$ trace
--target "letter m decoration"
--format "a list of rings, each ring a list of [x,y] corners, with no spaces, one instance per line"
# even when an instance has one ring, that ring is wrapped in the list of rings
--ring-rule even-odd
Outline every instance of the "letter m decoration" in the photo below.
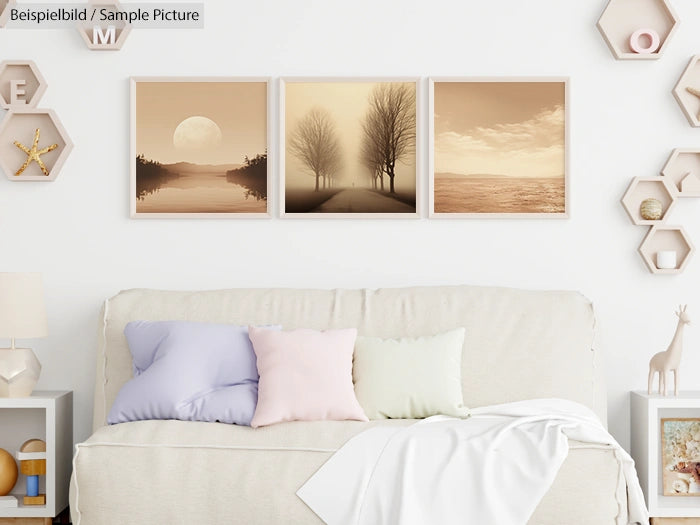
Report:
[[[109,25],[104,32],[103,28],[99,26],[93,26],[92,37],[92,44],[96,46],[101,45],[114,45],[116,42],[116,27],[112,25]]]
[[[88,4],[88,13],[87,20],[78,25],[78,30],[87,47],[92,50],[120,50],[132,28],[130,24],[122,20],[110,17],[105,19],[103,12],[110,13],[115,13],[120,11],[122,6],[117,2],[111,2],[103,0],[90,0]],[[90,15],[93,9],[98,9],[92,21]]]

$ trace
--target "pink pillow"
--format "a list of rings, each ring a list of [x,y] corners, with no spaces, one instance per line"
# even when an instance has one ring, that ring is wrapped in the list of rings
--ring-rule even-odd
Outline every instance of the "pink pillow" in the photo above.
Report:
[[[300,329],[289,331],[278,331],[250,326],[249,335],[257,357],[257,366],[260,377],[258,388],[258,403],[251,424],[253,428],[280,422],[298,420],[308,421],[319,420],[353,420],[368,421],[355,395],[352,377],[352,364],[354,345],[357,335],[357,329],[346,329],[319,331],[308,329]]]

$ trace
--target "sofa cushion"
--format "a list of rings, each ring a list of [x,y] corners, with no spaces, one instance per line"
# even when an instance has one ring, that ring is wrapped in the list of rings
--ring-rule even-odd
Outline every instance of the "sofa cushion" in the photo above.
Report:
[[[465,328],[459,328],[438,335],[413,338],[387,339],[361,336],[357,338],[353,363],[353,376],[357,398],[369,419],[405,418],[419,419],[439,414],[466,418],[468,410],[463,403],[461,372],[462,349],[465,333]]]
[[[249,425],[256,407],[258,377],[255,355],[245,326],[177,321],[135,321],[127,324],[125,333],[133,359],[134,378],[127,382],[117,395],[107,420],[111,424],[150,419],[174,419],[196,421],[231,423]]]
[[[368,421],[355,396],[352,378],[352,359],[357,330],[353,328],[323,331],[300,329],[282,332],[250,326],[249,333],[257,358],[257,366],[260,377],[258,404],[250,426],[257,427],[285,421],[346,420]]]

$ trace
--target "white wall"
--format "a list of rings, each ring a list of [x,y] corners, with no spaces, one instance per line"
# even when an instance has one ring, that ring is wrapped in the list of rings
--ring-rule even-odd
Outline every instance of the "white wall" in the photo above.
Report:
[[[144,287],[189,289],[249,286],[323,287],[375,287],[462,283],[550,289],[579,289],[594,301],[598,315],[599,348],[604,354],[608,385],[610,430],[625,446],[629,441],[628,390],[645,387],[648,358],[668,344],[675,328],[674,306],[688,302],[690,315],[700,321],[700,256],[679,276],[651,276],[635,251],[646,230],[631,225],[618,202],[632,176],[657,175],[673,147],[700,147],[700,130],[690,128],[670,92],[691,55],[700,51],[700,2],[674,1],[683,24],[662,60],[653,62],[615,62],[595,27],[605,0],[454,0],[294,0],[238,1],[208,0],[205,30],[176,31],[134,30],[121,52],[90,52],[73,30],[0,30],[0,59],[34,59],[50,84],[41,106],[55,108],[77,147],[54,184],[0,182],[0,269],[6,271],[41,271],[45,274],[51,336],[31,343],[45,367],[38,387],[75,390],[75,436],[79,441],[88,436],[91,424],[97,321],[101,300],[125,288]],[[332,75],[337,76],[406,75],[570,75],[572,219],[563,221],[399,220],[140,221],[128,219],[129,123],[127,78],[132,75]],[[687,330],[682,388],[700,387],[700,326]],[[671,221],[683,223],[700,246],[700,201],[681,201]],[[427,174],[427,159],[420,168]]]

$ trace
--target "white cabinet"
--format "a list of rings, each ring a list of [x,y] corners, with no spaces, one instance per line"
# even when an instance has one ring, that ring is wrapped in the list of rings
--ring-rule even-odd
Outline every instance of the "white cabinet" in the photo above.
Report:
[[[678,396],[662,396],[639,391],[631,392],[631,454],[635,461],[638,474],[651,517],[700,517],[700,496],[664,496],[662,483],[661,434],[661,418],[700,418],[700,391],[680,392]]]
[[[0,398],[0,447],[8,451],[14,457],[22,443],[35,437],[46,441],[46,476],[40,476],[40,493],[46,494],[46,504],[27,506],[23,504],[26,479],[21,473],[12,492],[18,499],[20,505],[15,508],[0,508],[0,519],[10,517],[39,518],[53,518],[62,512],[68,505],[68,493],[72,459],[73,435],[73,392],[61,391],[36,391],[31,397],[21,398]]]

